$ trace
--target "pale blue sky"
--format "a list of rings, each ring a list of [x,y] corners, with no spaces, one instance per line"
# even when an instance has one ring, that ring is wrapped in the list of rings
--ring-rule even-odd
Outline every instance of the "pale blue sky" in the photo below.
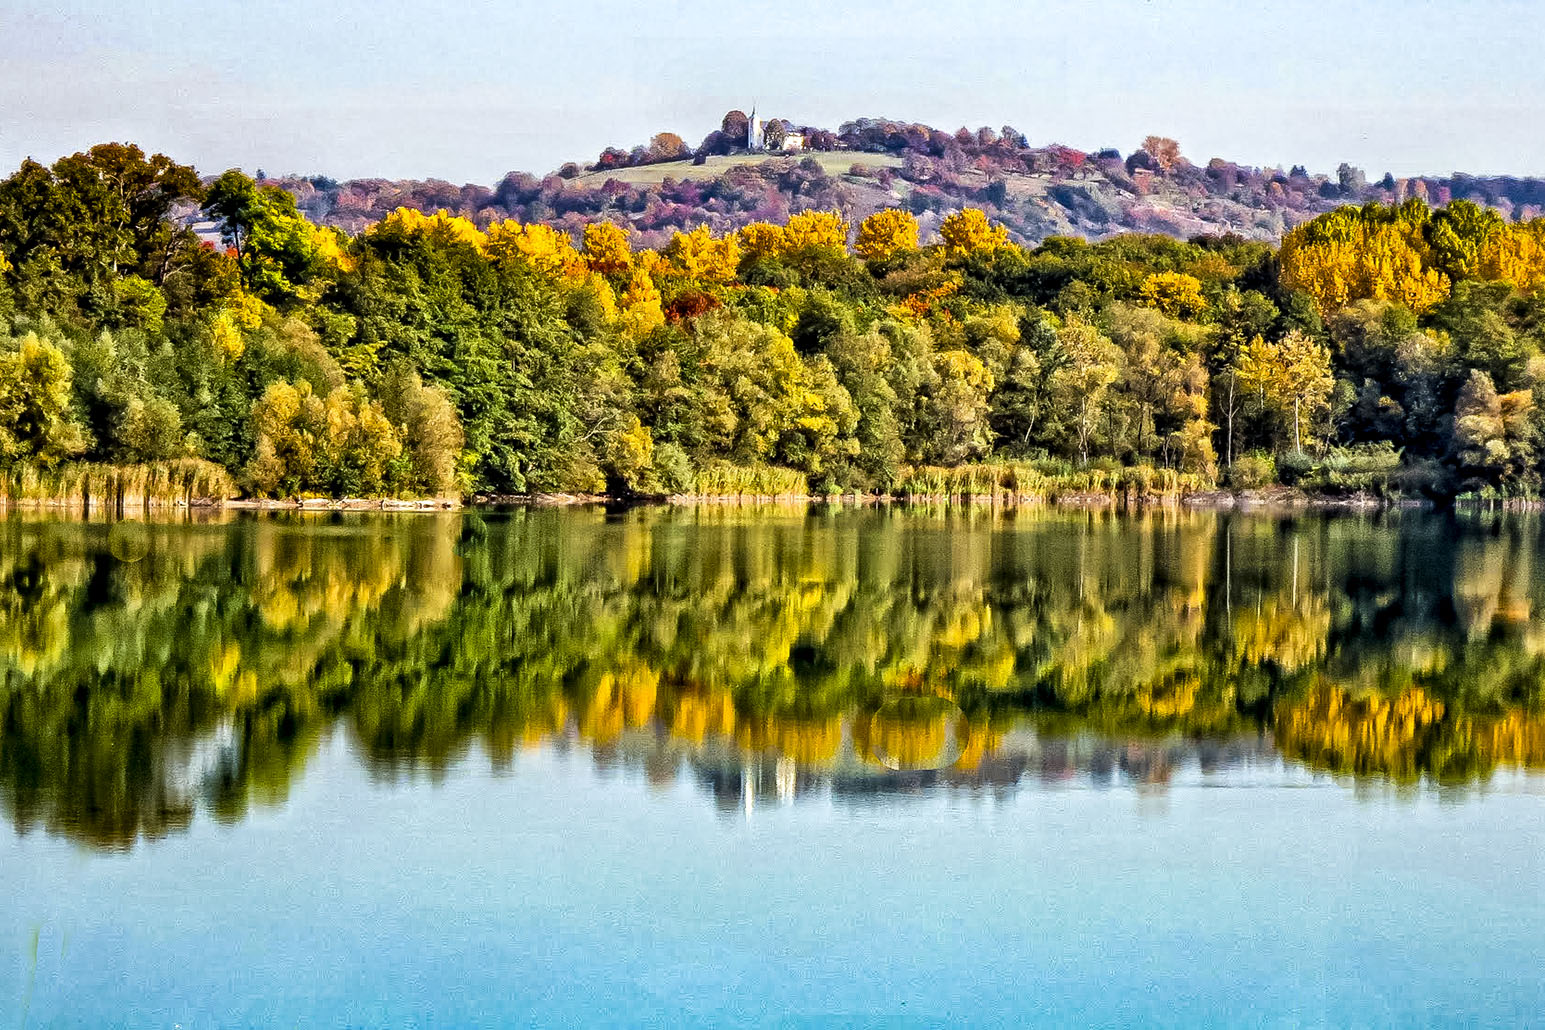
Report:
[[[1326,172],[1345,159],[1369,171],[1544,174],[1545,4],[1486,0],[1446,3],[1370,0],[1271,3],[983,0],[969,6],[910,0],[784,0],[776,2],[574,0],[545,4],[475,0],[317,3],[70,0],[46,5],[0,0],[0,168],[12,169],[26,154],[47,160],[106,139],[131,140],[215,172],[231,166],[287,172],[492,182],[509,169],[549,171],[568,159],[591,160],[606,145],[630,146],[665,128],[697,143],[728,109],[759,101],[762,112],[829,127],[863,114],[921,121],[943,127],[1013,124],[1034,142],[1131,149],[1149,132],[1175,136],[1193,161],[1218,156],[1260,165],[1301,163]]]

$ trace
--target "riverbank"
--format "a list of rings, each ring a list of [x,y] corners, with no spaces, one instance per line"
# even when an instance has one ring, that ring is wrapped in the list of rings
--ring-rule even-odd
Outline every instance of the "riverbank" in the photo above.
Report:
[[[1421,509],[1434,507],[1433,501],[1421,498],[1384,497],[1364,492],[1337,495],[1317,494],[1288,486],[1236,491],[1221,489],[1178,495],[1131,495],[1102,492],[1073,492],[1054,495],[1005,493],[989,494],[740,494],[641,496],[625,497],[601,494],[548,494],[474,495],[465,502],[470,508],[512,506],[559,506],[597,504],[746,505],[755,504],[934,505],[959,505],[1013,507],[1054,507],[1078,509],[1184,508],[1190,510],[1247,511],[1310,510],[1374,511],[1394,508]]]
[[[582,493],[492,494],[411,499],[393,498],[206,498],[142,501],[124,504],[118,512],[186,509],[250,511],[344,511],[431,512],[508,507],[546,507],[659,504],[682,506],[802,505],[825,504],[850,505],[955,506],[1014,508],[1048,507],[1085,510],[1182,509],[1200,511],[1375,511],[1393,509],[1426,509],[1436,506],[1430,499],[1380,496],[1368,493],[1325,495],[1288,487],[1245,490],[1211,490],[1179,495],[1138,495],[1101,492],[1071,492],[1054,495],[1005,493],[991,494],[692,494],[633,496]],[[8,506],[23,510],[105,511],[108,507],[98,503],[86,505],[77,498],[12,498]],[[1521,499],[1491,500],[1459,500],[1456,504],[1519,511],[1545,511],[1545,501]]]
[[[436,511],[455,510],[464,506],[460,497],[439,497],[415,499],[385,498],[298,498],[294,499],[238,498],[225,500],[222,506],[236,510],[377,511]]]

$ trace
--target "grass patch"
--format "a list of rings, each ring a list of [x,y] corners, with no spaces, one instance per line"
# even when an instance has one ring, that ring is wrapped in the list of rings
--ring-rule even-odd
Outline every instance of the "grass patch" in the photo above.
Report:
[[[188,458],[150,464],[120,466],[74,462],[45,470],[27,464],[11,468],[0,479],[0,492],[7,503],[53,505],[114,512],[176,506],[219,505],[239,492],[233,479],[222,466],[204,460]]]
[[[1177,498],[1214,487],[1213,480],[1202,475],[1146,465],[1112,468],[1095,466],[1079,469],[1061,461],[984,463],[950,468],[926,466],[908,467],[902,472],[894,493],[905,498],[958,498],[1047,501],[1070,495],[1105,495],[1117,499]]]
[[[853,164],[862,164],[874,169],[884,167],[899,168],[903,160],[895,155],[845,151],[833,152],[813,152],[789,155],[749,154],[711,156],[701,165],[694,165],[691,160],[677,161],[586,173],[571,181],[594,187],[612,179],[631,185],[657,185],[668,176],[678,181],[713,179],[738,166],[758,166],[775,161],[800,161],[807,157],[815,159],[828,176],[846,175]]]
[[[721,461],[707,463],[697,472],[695,495],[702,497],[803,497],[809,493],[808,481],[804,473],[791,469],[768,465],[741,466]]]

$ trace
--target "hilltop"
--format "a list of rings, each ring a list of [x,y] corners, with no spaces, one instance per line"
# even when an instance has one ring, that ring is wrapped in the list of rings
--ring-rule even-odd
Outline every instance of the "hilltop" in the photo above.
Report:
[[[943,131],[920,124],[862,118],[832,131],[773,120],[769,124],[800,140],[798,152],[747,151],[744,116],[735,111],[695,149],[668,132],[629,152],[611,147],[590,164],[571,163],[546,176],[511,171],[496,185],[457,185],[439,180],[334,179],[292,176],[266,179],[289,190],[311,220],[355,233],[399,207],[459,214],[482,226],[506,218],[548,224],[578,235],[586,222],[603,219],[630,226],[642,246],[662,246],[675,231],[705,224],[720,233],[757,221],[780,222],[800,210],[838,210],[853,223],[884,207],[902,207],[916,215],[927,238],[950,211],[977,206],[1005,226],[1014,242],[1032,245],[1057,234],[1099,240],[1133,230],[1185,238],[1207,234],[1232,234],[1271,242],[1314,216],[1347,204],[1396,203],[1415,196],[1437,206],[1465,198],[1521,221],[1545,211],[1545,179],[1456,175],[1369,179],[1363,171],[1344,164],[1332,174],[1244,165],[1217,157],[1193,163],[1174,140],[1151,136],[1128,155],[1114,149],[1087,152],[1058,144],[1033,145],[1014,128]]]

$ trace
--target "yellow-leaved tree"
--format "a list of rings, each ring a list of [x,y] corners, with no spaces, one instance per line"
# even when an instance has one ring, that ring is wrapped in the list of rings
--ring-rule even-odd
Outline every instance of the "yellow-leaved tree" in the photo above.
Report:
[[[487,235],[486,250],[490,257],[502,260],[522,257],[535,268],[550,275],[582,275],[588,268],[566,233],[543,224],[523,224],[511,219],[490,225]]]
[[[642,493],[655,488],[652,481],[654,445],[651,432],[636,415],[626,416],[621,427],[607,436],[602,449],[602,462],[611,488],[619,487],[627,493]]]
[[[1487,280],[1506,281],[1522,291],[1535,291],[1545,284],[1545,219],[1536,219],[1529,222],[1509,224],[1488,239],[1479,254],[1478,267],[1480,277]]]
[[[947,257],[953,259],[992,253],[1009,245],[1007,232],[1002,226],[991,223],[981,209],[965,208],[946,217],[941,224],[939,231],[944,244]]]
[[[311,228],[313,245],[318,259],[330,265],[335,269],[346,271],[352,270],[356,264],[354,258],[344,249],[347,243],[347,237],[337,228],[312,225]]]
[[[381,241],[425,236],[440,242],[467,244],[482,252],[487,241],[483,233],[468,219],[440,210],[429,216],[413,208],[399,207],[369,229],[366,235]]]
[[[1374,204],[1361,208],[1344,207],[1320,216],[1288,232],[1279,253],[1281,283],[1289,289],[1302,290],[1313,299],[1322,314],[1329,314],[1359,299],[1392,300],[1421,314],[1449,295],[1450,279],[1439,267],[1426,237],[1430,211],[1417,199],[1392,208]]]
[[[21,460],[47,467],[78,454],[86,447],[81,430],[71,417],[72,368],[64,352],[50,341],[31,331],[0,351],[0,466]]]
[[[613,274],[629,268],[632,263],[632,253],[626,228],[611,222],[593,222],[585,225],[582,242],[582,254],[589,267],[594,271],[604,274]]]
[[[671,274],[699,284],[727,284],[735,281],[740,257],[739,242],[736,233],[715,238],[706,224],[699,226],[689,233],[676,232],[663,252]]]
[[[1057,342],[1067,361],[1056,373],[1056,385],[1072,415],[1072,425],[1082,464],[1088,465],[1090,445],[1108,390],[1120,376],[1123,351],[1094,326],[1072,315],[1057,331]]]
[[[1271,410],[1271,401],[1268,396],[1268,389],[1273,387],[1280,374],[1278,350],[1260,335],[1255,335],[1251,340],[1240,347],[1232,366],[1234,381],[1242,392],[1254,400],[1257,410],[1263,412]]]
[[[783,227],[767,222],[753,222],[739,229],[740,247],[745,256],[753,260],[777,256],[785,250]]]
[[[1257,336],[1242,348],[1236,362],[1238,382],[1241,388],[1255,395],[1262,409],[1275,410],[1285,417],[1291,414],[1294,450],[1302,453],[1305,423],[1313,424],[1313,420],[1327,409],[1334,383],[1329,349],[1298,330],[1292,330],[1280,341],[1274,343]]]
[[[1140,297],[1145,305],[1156,308],[1168,316],[1188,319],[1193,318],[1206,308],[1206,301],[1203,295],[1201,282],[1193,276],[1177,272],[1161,272],[1148,276],[1140,290]]]
[[[310,382],[291,383],[281,380],[272,383],[251,408],[256,447],[246,475],[250,484],[258,493],[287,496],[317,492],[337,497],[378,495],[384,490],[387,467],[402,453],[401,441],[379,402],[366,397],[362,388],[335,387],[325,398],[313,392]]]
[[[1334,383],[1329,349],[1298,330],[1292,330],[1277,345],[1281,371],[1280,393],[1292,404],[1295,449],[1301,452],[1303,437],[1302,425],[1306,416],[1311,418],[1327,409]]]
[[[624,332],[636,338],[663,324],[664,314],[661,295],[648,272],[643,267],[634,267],[621,299],[619,316]],[[650,252],[646,252],[651,257],[655,256]]]
[[[790,216],[783,230],[783,248],[790,252],[813,248],[826,248],[845,249],[849,232],[849,226],[839,213],[826,211],[808,211]]]
[[[870,215],[861,222],[854,250],[859,257],[867,261],[882,261],[904,252],[917,250],[918,246],[919,227],[916,219],[911,213],[897,209],[886,209]]]

